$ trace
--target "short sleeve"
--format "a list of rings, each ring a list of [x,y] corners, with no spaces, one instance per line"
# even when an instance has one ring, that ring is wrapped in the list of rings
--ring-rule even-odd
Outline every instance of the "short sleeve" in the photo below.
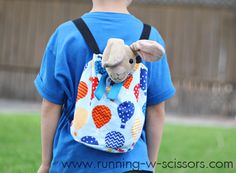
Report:
[[[159,61],[150,63],[149,66],[149,80],[147,94],[147,106],[158,104],[167,100],[174,96],[176,91],[171,78],[171,75],[167,59],[167,55],[165,53],[164,55]],[[151,31],[150,39],[154,40],[161,44],[165,48],[165,44],[158,31],[154,28],[152,28],[152,33]]]
[[[56,56],[53,49],[55,49],[56,39],[56,34],[54,33],[51,37],[49,41],[45,50],[44,55],[42,61],[40,70],[35,80],[34,81],[35,86],[41,96],[42,97],[51,102],[57,104],[62,105],[64,104],[65,94],[64,90],[63,90],[62,86],[56,76]]]

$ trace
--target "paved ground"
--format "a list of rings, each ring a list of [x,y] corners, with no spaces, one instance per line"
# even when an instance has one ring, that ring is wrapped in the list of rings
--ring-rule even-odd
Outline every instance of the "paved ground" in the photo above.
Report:
[[[172,124],[181,124],[195,126],[201,126],[224,127],[228,128],[232,127],[236,127],[236,117],[227,118],[218,116],[209,116],[205,115],[197,116],[198,115],[192,116],[169,114],[167,114],[166,118],[166,122]],[[23,113],[40,112],[40,103],[38,102],[28,102],[16,100],[12,100],[0,99],[0,113],[8,114],[9,113]]]
[[[167,114],[166,118],[166,122],[167,122],[171,124],[181,124],[194,126],[198,126],[215,127],[222,127],[229,128],[233,127],[236,128],[236,117],[231,117],[227,118],[222,116],[204,115],[195,115],[189,116],[185,115],[181,116],[182,115]]]
[[[27,113],[36,112],[40,112],[40,103],[38,102],[29,102],[16,100],[12,100],[0,99],[0,113]]]

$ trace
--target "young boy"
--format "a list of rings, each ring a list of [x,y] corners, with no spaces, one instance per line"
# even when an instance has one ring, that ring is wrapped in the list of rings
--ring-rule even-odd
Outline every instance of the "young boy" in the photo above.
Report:
[[[78,84],[85,64],[91,60],[92,54],[82,36],[75,26],[73,22],[69,21],[59,26],[51,37],[46,48],[40,71],[35,81],[35,85],[43,99],[41,112],[42,162],[38,172],[39,173],[118,173],[127,172],[133,170],[139,170],[139,172],[153,172],[155,168],[153,168],[150,162],[154,164],[157,158],[160,145],[165,113],[164,106],[164,102],[175,94],[175,90],[172,83],[166,56],[165,54],[161,60],[152,63],[144,62],[149,69],[148,84],[147,100],[146,123],[140,138],[132,151],[121,154],[117,154],[96,150],[74,141],[70,133],[70,125],[73,118],[73,109],[75,104]],[[143,28],[143,23],[128,12],[127,7],[133,0],[93,0],[93,7],[91,12],[84,14],[82,18],[89,28],[99,46],[102,53],[109,38],[120,38],[124,40],[127,45],[130,45],[139,39]],[[164,42],[157,30],[152,27],[149,39],[158,42],[164,47]],[[140,45],[133,45],[133,47],[140,47]]]

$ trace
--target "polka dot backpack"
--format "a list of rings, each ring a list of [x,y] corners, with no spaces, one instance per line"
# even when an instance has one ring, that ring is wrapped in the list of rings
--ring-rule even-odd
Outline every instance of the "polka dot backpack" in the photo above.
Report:
[[[141,134],[144,125],[146,108],[147,82],[147,78],[148,70],[144,64],[142,64],[140,58],[137,58],[138,63],[135,66],[132,72],[123,83],[118,93],[112,95],[112,100],[109,96],[110,92],[112,92],[114,87],[111,80],[107,76],[106,83],[106,88],[104,94],[99,97],[96,93],[100,85],[102,76],[107,71],[101,66],[102,55],[99,50],[98,46],[93,36],[85,22],[80,18],[73,21],[91,50],[93,51],[93,55],[92,60],[87,63],[85,67],[78,85],[78,89],[74,115],[74,118],[71,124],[71,134],[76,141],[85,145],[96,149],[114,153],[120,153],[127,152],[133,149]],[[151,28],[149,25],[144,24],[144,27],[140,39],[148,39],[150,34]]]

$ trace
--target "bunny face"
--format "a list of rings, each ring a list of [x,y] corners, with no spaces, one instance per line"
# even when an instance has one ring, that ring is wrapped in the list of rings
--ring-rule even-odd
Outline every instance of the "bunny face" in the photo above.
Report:
[[[119,39],[109,39],[108,42],[106,49],[104,51],[102,62],[103,67],[105,68],[109,76],[113,82],[118,83],[122,82],[127,78],[129,74],[133,69],[136,62],[136,57],[135,55],[129,46],[125,45],[123,40]]]
[[[123,60],[118,64],[114,66],[110,66],[110,67],[106,65],[105,67],[107,71],[109,76],[115,83],[119,83],[124,81],[127,78],[129,74],[133,69],[136,62],[136,60],[135,56],[130,49],[130,51],[129,51],[127,46],[127,51],[125,55],[123,54],[120,56],[124,56]],[[121,57],[117,57],[121,59],[123,58]]]

